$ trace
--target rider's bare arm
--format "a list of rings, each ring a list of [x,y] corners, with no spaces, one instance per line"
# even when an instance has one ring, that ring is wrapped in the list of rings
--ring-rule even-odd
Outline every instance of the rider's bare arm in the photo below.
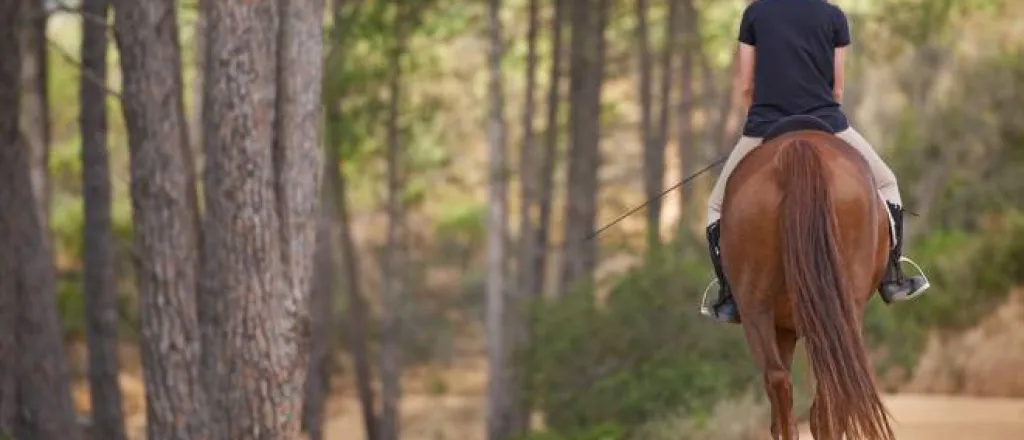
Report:
[[[837,47],[835,50],[834,73],[834,81],[833,92],[836,102],[842,104],[845,87],[845,62],[847,47]]]
[[[846,15],[838,6],[833,9],[833,44],[835,48],[834,63],[834,79],[833,92],[836,102],[842,104],[845,88],[845,61],[847,49],[851,43],[851,35],[848,21]]]
[[[743,98],[744,108],[748,109],[752,102],[754,83],[754,68],[756,61],[756,51],[755,46],[741,42],[739,46],[739,78],[738,78],[740,90]]]

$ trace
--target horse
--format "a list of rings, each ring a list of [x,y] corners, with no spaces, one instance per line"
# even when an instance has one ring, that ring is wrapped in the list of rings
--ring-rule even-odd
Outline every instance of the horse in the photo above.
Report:
[[[871,440],[894,440],[891,416],[881,400],[867,355],[861,329],[865,306],[883,276],[891,243],[889,217],[864,158],[832,132],[825,123],[811,117],[793,117],[775,124],[760,146],[741,160],[727,184],[721,224],[721,259],[742,319],[741,323],[751,355],[763,374],[765,391],[771,406],[771,433],[775,440],[797,439],[790,374],[796,342],[803,337],[816,385],[810,416],[810,431],[816,440],[860,439]]]

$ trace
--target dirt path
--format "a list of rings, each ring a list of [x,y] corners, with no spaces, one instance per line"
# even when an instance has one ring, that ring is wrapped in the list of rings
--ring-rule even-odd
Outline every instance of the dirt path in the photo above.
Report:
[[[1005,440],[1024,439],[1024,399],[1003,399],[924,395],[896,395],[886,397],[886,403],[894,417],[896,436],[899,440]],[[801,438],[809,438],[805,427]]]
[[[1009,440],[1024,439],[1024,399],[977,398],[935,395],[901,395],[886,396],[886,403],[895,419],[896,438],[900,440]],[[476,399],[453,397],[437,399],[419,399],[413,396],[404,406],[406,413],[403,437],[412,439],[477,440],[482,437],[482,403]],[[352,440],[363,439],[355,405],[345,407],[341,412],[330,419],[326,427],[327,438],[333,440]],[[804,439],[811,438],[805,426],[800,436]]]

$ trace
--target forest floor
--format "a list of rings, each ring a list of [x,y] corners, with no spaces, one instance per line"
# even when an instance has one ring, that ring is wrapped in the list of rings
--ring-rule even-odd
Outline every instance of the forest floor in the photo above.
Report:
[[[885,403],[893,416],[897,439],[902,440],[987,440],[1024,439],[1024,377],[1018,373],[1024,368],[1024,353],[1015,347],[1024,347],[1024,289],[1018,289],[1005,304],[977,325],[966,331],[945,335],[934,334],[916,367],[914,376],[898,393],[885,395]],[[486,376],[486,358],[464,352],[448,366],[422,367],[407,371],[403,380],[403,400],[401,404],[403,440],[482,440],[484,431]],[[325,434],[328,440],[363,440],[361,415],[350,376],[343,374],[332,379],[332,392],[326,408]],[[137,347],[124,343],[121,354],[122,364],[121,382],[130,438],[144,439],[144,394]],[[88,389],[84,374],[85,344],[72,344],[75,406],[83,413],[89,412]],[[744,416],[763,418],[764,412]],[[342,371],[351,372],[350,366],[344,364]],[[805,426],[803,438],[810,438]],[[756,427],[760,422],[749,420]]]

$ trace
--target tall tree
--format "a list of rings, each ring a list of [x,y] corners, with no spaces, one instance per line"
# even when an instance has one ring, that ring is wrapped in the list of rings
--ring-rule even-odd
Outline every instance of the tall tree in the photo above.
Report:
[[[598,190],[598,172],[600,165],[600,112],[601,94],[604,71],[604,31],[607,20],[608,0],[574,0],[571,4],[570,74],[569,119],[570,138],[567,198],[564,235],[565,239],[563,269],[559,292],[564,294],[575,282],[590,283],[597,265],[597,249],[595,241],[587,239],[596,226],[596,206]]]
[[[213,438],[291,439],[300,431],[300,415],[307,361],[308,301],[311,282],[320,168],[319,124],[322,65],[322,2],[315,0],[247,3],[207,2],[208,45],[204,108],[205,191],[207,211],[204,223],[204,291],[209,298],[203,324],[205,386],[209,388]]]
[[[343,161],[341,154],[343,143],[342,128],[345,122],[341,109],[345,98],[341,87],[324,87],[324,106],[326,126],[325,141],[324,194],[335,191],[332,207],[338,224],[344,283],[347,299],[348,318],[345,322],[345,343],[351,354],[355,372],[355,382],[362,415],[366,440],[379,440],[380,424],[376,411],[374,381],[368,346],[368,307],[364,296],[356,245],[353,240],[351,223],[348,208],[347,179],[341,168]],[[343,61],[347,55],[346,28],[350,23],[346,21],[360,3],[334,0],[332,4],[333,25],[331,33],[331,48],[325,68],[324,82],[342,77],[341,68],[346,65]]]
[[[487,338],[489,366],[489,377],[486,426],[488,440],[503,440],[510,437],[510,414],[508,358],[505,329],[506,296],[507,292],[505,262],[506,255],[505,240],[507,233],[507,190],[506,123],[504,119],[504,98],[501,65],[503,55],[502,26],[500,16],[502,0],[489,0],[489,42],[488,65],[489,74],[488,91],[490,104],[488,120],[488,150],[490,174],[489,204],[487,224],[487,268],[485,321]]]
[[[112,202],[107,140],[106,90],[104,86],[106,77],[106,58],[108,42],[105,23],[108,7],[107,0],[84,0],[82,6],[83,14],[101,19],[83,19],[83,35],[81,47],[81,61],[83,71],[92,73],[80,77],[80,112],[79,119],[82,141],[81,151],[84,207],[83,249],[84,285],[89,362],[89,378],[92,413],[92,435],[96,438],[122,440],[126,439],[121,394],[118,380],[119,364],[117,353],[117,337],[118,321],[114,269],[113,237],[111,223]]]
[[[123,79],[122,107],[128,134],[134,233],[134,250],[140,307],[140,341],[144,383],[146,388],[147,438],[158,440],[209,439],[205,395],[199,376],[200,344],[197,311],[198,274],[200,263],[199,211],[196,190],[196,177],[188,141],[184,106],[176,2],[172,0],[148,1],[118,0],[113,4],[115,13],[114,30],[120,56]]]
[[[6,251],[0,257],[0,303],[4,329],[0,343],[0,431],[14,438],[37,439],[79,439],[80,435],[70,394],[68,362],[62,344],[60,323],[55,304],[55,272],[46,237],[47,229],[44,218],[39,211],[31,175],[31,155],[19,128],[22,58],[19,42],[18,29],[20,24],[32,19],[32,8],[25,7],[20,0],[0,3],[0,93],[0,243],[4,243]]]
[[[561,87],[563,76],[563,58],[564,46],[563,29],[565,25],[565,12],[567,0],[554,0],[553,13],[550,24],[551,34],[550,40],[552,57],[548,76],[549,80],[546,101],[544,148],[540,161],[539,184],[537,197],[538,209],[538,217],[534,242],[540,251],[536,254],[533,263],[534,272],[532,291],[542,293],[547,280],[547,255],[554,189],[554,178],[559,138],[559,112],[561,105]]]
[[[329,144],[327,160],[333,165],[324,178],[329,182],[337,182],[338,194],[336,208],[339,221],[341,247],[348,300],[348,319],[346,328],[347,344],[352,353],[355,370],[355,377],[358,397],[360,401],[366,440],[380,440],[379,422],[376,412],[375,397],[373,385],[373,375],[369,360],[368,337],[368,319],[369,313],[362,287],[360,266],[355,243],[352,234],[351,221],[348,209],[347,180],[345,174],[340,172],[338,168],[342,162],[338,150],[339,143],[336,139]],[[328,119],[334,125],[340,118],[336,105],[327,106]]]
[[[333,299],[336,285],[337,250],[335,232],[338,197],[336,176],[337,172],[330,171],[331,162],[325,160],[324,169],[324,180],[321,201],[321,209],[318,215],[316,252],[313,282],[309,299],[310,355],[305,385],[305,399],[302,412],[303,416],[303,430],[308,433],[310,440],[322,440],[326,399],[330,391],[332,338],[334,303]]]
[[[636,21],[635,36],[637,44],[638,80],[641,119],[640,124],[640,137],[643,154],[643,180],[645,196],[651,201],[646,210],[647,220],[647,235],[648,251],[655,251],[660,245],[660,224],[661,200],[655,196],[660,192],[663,173],[663,148],[659,148],[658,141],[652,121],[653,105],[653,83],[652,78],[653,64],[648,22],[648,9],[647,0],[636,0],[635,9]],[[659,154],[662,159],[659,163]]]
[[[13,438],[18,406],[17,397],[17,342],[15,336],[18,299],[15,281],[18,269],[15,260],[9,257],[0,256],[0,436]],[[20,18],[20,3],[12,1],[0,2],[0,59],[5,60],[0,65],[0,153],[6,158],[0,167],[7,167],[7,157],[22,147],[19,142],[20,62],[20,51],[18,47],[17,25]],[[14,211],[0,211],[0,238],[5,243],[11,238],[13,223],[9,218]],[[4,201],[14,196],[8,193],[17,187],[3,185],[0,189]],[[5,169],[0,179],[9,179],[9,174]]]
[[[22,2],[26,19],[19,23],[20,32],[19,39],[22,59],[21,66],[22,81],[21,122],[22,140],[30,151],[30,160],[31,180],[38,213],[45,227],[46,233],[44,239],[50,243],[49,223],[50,180],[48,170],[50,151],[50,111],[48,101],[49,94],[47,84],[48,72],[46,31],[48,20],[44,0],[8,0]]]
[[[537,240],[537,196],[540,174],[534,123],[536,109],[537,53],[539,18],[539,0],[530,0],[528,5],[527,62],[525,73],[526,84],[522,117],[523,134],[520,155],[520,177],[521,191],[519,276],[517,294],[510,310],[506,312],[509,319],[509,327],[513,342],[511,352],[515,356],[525,355],[530,343],[530,333],[531,317],[529,312],[540,291],[535,278],[537,274],[534,262],[544,249]],[[510,412],[511,422],[510,435],[521,436],[529,429],[529,410],[524,391],[527,372],[514,366],[523,364],[512,361],[509,388]]]
[[[382,403],[381,434],[382,440],[398,440],[400,433],[401,363],[401,314],[405,286],[403,256],[400,248],[404,243],[404,237],[400,236],[404,221],[404,209],[402,200],[403,184],[399,122],[402,74],[401,64],[404,50],[407,3],[401,0],[395,0],[394,45],[391,50],[387,131],[387,215],[388,219],[386,245],[383,266],[383,281],[381,352],[380,366]]]
[[[694,74],[695,69],[694,56],[700,45],[697,11],[692,0],[673,0],[682,2],[679,14],[682,21],[681,42],[677,46],[680,50],[680,85],[679,101],[677,109],[678,123],[678,137],[677,144],[678,168],[681,178],[689,176],[696,170],[694,160],[697,152],[693,113],[696,106],[695,81]],[[680,201],[680,216],[679,225],[682,232],[693,198],[693,185],[686,185],[679,191]]]

